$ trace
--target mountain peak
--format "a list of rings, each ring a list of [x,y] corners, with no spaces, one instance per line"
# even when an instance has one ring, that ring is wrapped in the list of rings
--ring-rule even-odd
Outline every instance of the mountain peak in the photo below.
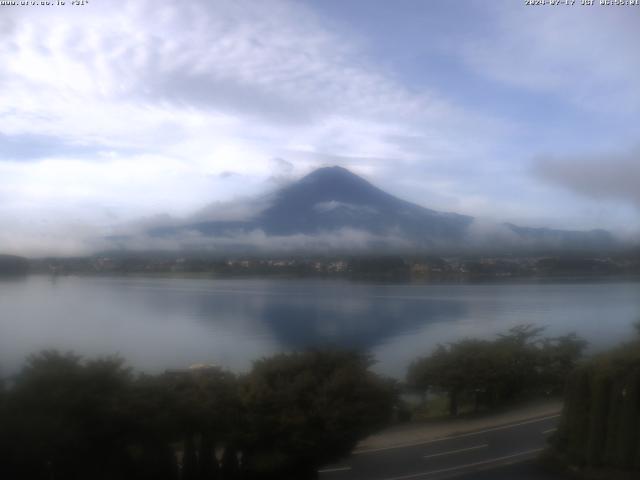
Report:
[[[330,248],[339,248],[342,242],[355,242],[366,248],[423,248],[438,249],[467,248],[475,242],[470,227],[474,219],[468,216],[431,210],[396,197],[386,192],[345,168],[338,166],[330,166],[318,169],[282,188],[269,197],[269,204],[252,218],[242,221],[205,221],[182,226],[155,229],[151,234],[168,235],[183,230],[191,230],[213,239],[222,238],[226,243],[235,238],[248,239],[255,232],[260,232],[267,237],[286,238],[311,245],[317,242]],[[606,232],[576,232],[545,229],[536,229],[505,225],[522,243],[523,247],[531,245],[573,248],[594,248],[604,243]],[[338,239],[338,247],[333,247],[332,242]]]
[[[466,226],[471,221],[470,217],[442,214],[402,200],[382,190],[349,170],[339,166],[319,168],[279,191],[274,198],[274,202],[257,217],[256,221],[266,233],[275,235],[310,234],[321,232],[334,232],[344,228],[359,230],[382,236],[387,235],[394,231],[402,231],[412,238],[420,237],[424,238],[445,236],[449,234],[456,237],[461,237]]]
[[[349,170],[341,166],[337,165],[332,166],[320,167],[316,169],[308,175],[321,174],[329,173],[332,174],[344,174],[355,175]]]
[[[292,206],[305,206],[310,209],[319,202],[336,201],[359,205],[364,204],[378,205],[382,203],[392,203],[398,200],[347,169],[339,166],[332,166],[317,169],[280,191],[278,197],[279,203],[283,208],[288,209]]]
[[[324,167],[318,168],[299,180],[300,183],[318,182],[347,181],[355,181],[364,183],[368,183],[361,177],[343,167],[335,165],[335,166]]]

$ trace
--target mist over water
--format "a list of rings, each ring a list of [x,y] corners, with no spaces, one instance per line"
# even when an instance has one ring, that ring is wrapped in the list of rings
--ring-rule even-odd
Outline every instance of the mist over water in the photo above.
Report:
[[[486,284],[369,284],[335,280],[207,279],[116,277],[64,277],[30,276],[22,279],[0,281],[0,364],[4,376],[17,370],[27,355],[45,348],[68,349],[87,356],[118,354],[138,370],[156,372],[174,368],[184,368],[196,363],[213,363],[237,372],[247,370],[253,360],[278,352],[328,346],[363,350],[371,353],[378,362],[374,368],[379,372],[400,378],[404,376],[407,365],[418,356],[429,353],[437,344],[467,337],[487,338],[518,324],[531,323],[548,327],[547,333],[552,335],[576,332],[590,342],[592,351],[613,345],[628,338],[632,331],[631,324],[640,317],[640,283],[631,281]]]

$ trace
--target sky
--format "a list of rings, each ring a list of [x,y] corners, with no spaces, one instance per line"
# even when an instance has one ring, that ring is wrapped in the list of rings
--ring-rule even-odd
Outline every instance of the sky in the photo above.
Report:
[[[574,229],[605,228],[629,237],[640,233],[640,60],[640,6],[526,6],[521,1],[321,0],[292,1],[192,0],[188,2],[92,0],[83,5],[0,5],[0,223],[0,252],[76,254],[91,248],[89,239],[115,232],[123,225],[164,215],[179,219],[208,206],[225,205],[264,194],[321,166],[342,165],[397,196],[430,208],[534,226]]]

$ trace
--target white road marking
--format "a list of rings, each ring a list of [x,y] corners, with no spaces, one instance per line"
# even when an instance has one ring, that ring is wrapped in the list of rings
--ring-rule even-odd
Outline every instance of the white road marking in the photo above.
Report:
[[[489,428],[484,430],[448,436],[435,439],[397,445],[356,451],[352,452],[352,455],[358,455],[383,451],[410,447],[435,443],[473,436],[480,435],[486,433],[503,430],[540,422],[562,416],[558,414],[548,416],[511,424]]]
[[[425,459],[443,456],[475,450],[486,448],[490,445],[487,444],[481,444],[483,445],[479,445],[455,450],[439,453],[427,455],[424,456]]]
[[[347,471],[351,470],[351,467],[347,466],[343,467],[329,468],[326,469],[318,470],[318,473],[322,474],[323,473],[333,473],[338,472]]]
[[[518,453],[496,458],[453,467],[430,471],[383,479],[384,480],[405,480],[438,474],[451,472],[468,468],[488,465],[494,463],[498,463],[515,458],[540,452],[544,450],[543,448],[520,452]]]
[[[553,432],[557,431],[557,428],[552,428],[550,429],[544,430],[542,433],[546,435],[547,434],[553,433]]]

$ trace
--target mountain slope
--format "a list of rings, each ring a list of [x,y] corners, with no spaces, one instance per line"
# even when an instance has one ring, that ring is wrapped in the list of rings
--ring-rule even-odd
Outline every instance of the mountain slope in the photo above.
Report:
[[[399,199],[381,190],[345,169],[340,167],[331,167],[317,170],[278,193],[274,204],[263,212],[257,220],[267,233],[277,235],[287,235],[299,233],[312,234],[321,231],[330,231],[346,227],[362,230],[381,235],[394,231],[416,239],[461,238],[473,218],[461,215],[440,213]]]
[[[615,246],[615,240],[611,233],[600,229],[586,231],[566,230],[543,228],[522,227],[509,223],[503,224],[521,239],[526,241],[531,244],[562,249],[595,250],[594,249],[610,248]]]
[[[155,237],[170,238],[189,232],[205,238],[226,239],[226,245],[242,244],[247,246],[253,241],[249,237],[257,232],[265,238],[326,238],[331,235],[337,236],[346,232],[357,232],[365,237],[367,247],[403,246],[413,248],[445,247],[449,250],[464,247],[486,246],[487,239],[475,238],[470,227],[474,221],[473,217],[451,213],[438,212],[400,199],[376,187],[362,178],[341,167],[334,166],[319,169],[276,192],[262,210],[251,218],[243,221],[188,221],[179,226],[156,227],[148,232]],[[507,223],[496,226],[508,231],[512,237],[508,245],[510,249],[531,247],[590,250],[610,248],[616,245],[612,235],[604,230],[582,231],[571,231],[524,227]],[[489,240],[490,248],[501,247]]]
[[[414,244],[427,245],[462,241],[473,218],[453,213],[443,213],[428,209],[397,198],[379,189],[360,177],[341,167],[328,167],[319,169],[276,193],[271,204],[250,220],[242,222],[222,222],[218,221],[193,223],[179,228],[194,230],[206,235],[226,235],[259,230],[270,236],[312,235],[329,233],[349,229],[365,232],[378,237],[392,236]],[[173,234],[178,230],[174,227],[153,229],[155,235]]]

